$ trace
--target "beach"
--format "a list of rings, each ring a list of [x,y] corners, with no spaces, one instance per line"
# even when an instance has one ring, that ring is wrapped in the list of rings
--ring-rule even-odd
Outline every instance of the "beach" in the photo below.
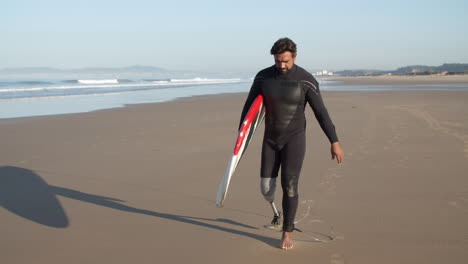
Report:
[[[256,134],[233,177],[224,207],[215,207],[216,192],[234,145],[241,109],[247,95],[243,93],[197,96],[163,103],[143,104],[84,113],[0,119],[0,199],[3,207],[0,211],[0,262],[5,263],[305,263],[380,263],[465,263],[468,257],[468,92],[442,91],[326,92],[322,94],[345,152],[344,164],[339,166],[330,158],[330,145],[308,105],[306,111],[307,120],[306,153],[299,184],[299,215],[314,233],[302,234],[295,232],[295,249],[287,251],[278,248],[281,234],[264,228],[271,221],[272,211],[259,192],[259,168],[263,126]],[[343,81],[354,85],[383,83],[388,84],[414,83],[415,79],[397,78],[389,80],[390,76],[383,81],[377,77],[348,78]],[[310,235],[317,238],[332,237],[330,242],[310,242]],[[276,195],[277,206],[281,204],[281,192]],[[424,78],[422,84],[439,82]]]

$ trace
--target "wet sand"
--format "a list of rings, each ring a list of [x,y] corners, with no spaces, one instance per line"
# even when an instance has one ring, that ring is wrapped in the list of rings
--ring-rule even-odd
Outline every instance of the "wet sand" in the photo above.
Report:
[[[246,94],[205,96],[165,103],[140,105],[86,113],[0,120],[0,199],[3,207],[0,211],[0,259],[2,263],[330,263],[464,263],[468,258],[468,92],[323,92],[323,96],[336,127],[346,156],[342,167],[330,159],[329,144],[308,107],[307,151],[300,181],[300,218],[309,206],[310,213],[305,219],[312,231],[332,236],[334,240],[328,243],[297,241],[292,251],[278,249],[280,234],[263,228],[271,219],[271,209],[259,193],[258,179],[262,128],[256,135],[234,176],[224,208],[217,208],[214,202],[218,185],[232,150],[240,113]],[[304,240],[304,236],[294,233],[297,239]]]

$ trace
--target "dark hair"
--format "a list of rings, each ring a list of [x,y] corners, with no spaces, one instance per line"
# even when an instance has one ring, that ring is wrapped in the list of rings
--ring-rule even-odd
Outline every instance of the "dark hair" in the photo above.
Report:
[[[280,54],[285,52],[288,51],[292,53],[294,55],[296,54],[297,50],[296,44],[290,39],[285,37],[286,38],[281,38],[276,41],[270,51],[271,55]]]

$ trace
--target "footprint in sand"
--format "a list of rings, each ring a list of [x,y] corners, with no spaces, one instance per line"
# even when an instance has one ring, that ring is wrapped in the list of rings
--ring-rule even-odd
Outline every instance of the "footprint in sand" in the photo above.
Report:
[[[468,191],[464,191],[466,192],[461,192],[456,194],[457,199],[453,201],[449,201],[448,204],[449,206],[454,207],[459,209],[468,211]]]
[[[403,155],[397,162],[396,167],[401,168],[407,168],[409,167],[408,163],[409,157],[408,155]]]
[[[424,111],[420,106],[394,105],[391,105],[386,107],[386,108],[406,111],[416,117],[421,119],[425,121],[431,129],[438,132],[442,132],[458,139],[462,141],[464,146],[463,150],[465,154],[465,157],[468,161],[468,134],[459,130],[466,129],[460,123],[456,122],[441,122],[432,116],[428,111]]]
[[[342,254],[338,253],[335,253],[331,255],[330,262],[332,264],[343,264],[345,263],[344,256]]]
[[[341,169],[339,168],[329,168],[326,173],[321,182],[320,185],[324,187],[327,192],[331,194],[335,194],[336,192],[336,179],[342,178],[344,176],[342,175],[341,175],[337,172]]]

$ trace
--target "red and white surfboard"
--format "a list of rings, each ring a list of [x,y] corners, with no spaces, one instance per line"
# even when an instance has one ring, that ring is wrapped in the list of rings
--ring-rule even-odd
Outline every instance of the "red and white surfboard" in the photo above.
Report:
[[[222,206],[226,196],[231,178],[242,156],[246,150],[249,143],[257,128],[259,127],[263,120],[265,115],[265,110],[263,102],[263,95],[258,95],[251,105],[243,121],[237,138],[232,157],[228,164],[226,171],[219,186],[216,201],[216,206]]]

